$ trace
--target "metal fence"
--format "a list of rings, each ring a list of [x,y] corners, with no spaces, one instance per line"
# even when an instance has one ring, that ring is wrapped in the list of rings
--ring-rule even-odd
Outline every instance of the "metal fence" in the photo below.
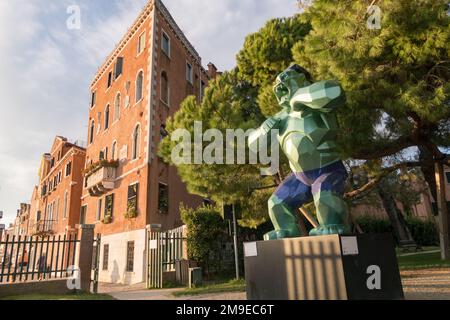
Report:
[[[150,288],[163,288],[163,272],[175,272],[175,265],[177,260],[183,259],[185,248],[185,243],[186,239],[185,234],[185,226],[183,226],[178,228],[164,232],[148,230],[148,243],[147,276],[147,286]]]
[[[75,235],[63,236],[33,237],[29,236],[13,236],[7,235],[5,239],[0,242],[0,283],[10,283],[26,281],[45,280],[68,277],[72,275],[69,267],[75,265],[77,246],[80,242]]]

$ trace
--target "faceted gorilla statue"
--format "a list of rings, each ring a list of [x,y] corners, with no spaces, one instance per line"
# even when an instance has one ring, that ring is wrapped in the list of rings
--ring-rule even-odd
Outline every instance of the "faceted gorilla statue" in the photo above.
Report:
[[[250,135],[249,140],[250,145],[261,139],[270,139],[272,129],[278,129],[278,140],[289,161],[293,173],[285,179],[268,201],[270,217],[275,229],[264,236],[264,240],[270,240],[297,237],[301,235],[297,224],[296,217],[301,206],[314,200],[320,226],[311,231],[310,235],[346,234],[350,232],[347,206],[343,199],[344,188],[348,174],[336,149],[336,135],[339,128],[334,110],[345,103],[345,95],[338,82],[332,81],[321,81],[313,84],[310,74],[304,69],[297,65],[293,65],[278,76],[274,87],[274,91],[282,111],[274,116],[266,120],[260,128]]]

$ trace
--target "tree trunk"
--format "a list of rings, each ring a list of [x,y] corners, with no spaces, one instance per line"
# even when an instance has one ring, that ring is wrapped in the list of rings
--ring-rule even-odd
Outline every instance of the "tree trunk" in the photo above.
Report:
[[[438,208],[439,233],[441,250],[441,254],[442,260],[446,260],[450,259],[450,239],[449,234],[450,224],[449,213],[447,207],[446,191],[445,190],[446,185],[445,181],[444,172],[444,168],[442,164],[436,163],[435,167],[436,175],[436,191],[437,195],[436,200]]]
[[[429,163],[429,164],[421,166],[421,170],[424,176],[425,180],[428,184],[430,191],[434,201],[436,201],[437,197],[436,187],[435,170],[433,159],[433,155],[426,148],[422,146],[419,146],[419,157],[420,161],[425,163]],[[433,211],[433,215],[437,214]]]
[[[385,210],[393,227],[394,233],[400,247],[411,246],[417,246],[411,234],[401,211],[398,207],[394,198],[387,188],[384,187],[384,183],[382,181],[377,188],[377,191],[382,201]]]

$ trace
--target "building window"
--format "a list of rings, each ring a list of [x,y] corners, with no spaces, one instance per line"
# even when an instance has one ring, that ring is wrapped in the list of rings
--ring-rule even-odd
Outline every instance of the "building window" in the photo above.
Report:
[[[204,96],[204,92],[206,85],[204,81],[202,79],[200,82],[200,99],[202,100]]]
[[[160,214],[168,214],[169,210],[169,206],[168,197],[169,196],[168,191],[168,187],[166,184],[160,183],[159,182],[158,202],[158,210]]]
[[[170,39],[168,35],[163,31],[162,40],[162,42],[161,47],[163,52],[169,57],[170,57]]]
[[[92,120],[90,128],[89,137],[89,143],[92,144],[94,139],[95,124],[94,120]]]
[[[169,103],[169,87],[168,78],[166,72],[162,72],[161,77],[161,99],[164,103],[168,105]]]
[[[113,217],[114,199],[114,194],[111,194],[105,197],[105,201],[104,216],[107,217],[111,218]]]
[[[108,74],[107,84],[107,88],[110,88],[112,84],[113,74],[111,70]]]
[[[103,200],[100,198],[99,200],[98,198],[97,210],[96,217],[96,221],[100,221],[101,220],[101,216],[102,204]]]
[[[138,55],[144,51],[145,47],[146,36],[145,32],[139,36],[137,52]]]
[[[135,245],[134,241],[128,241],[127,244],[127,258],[126,271],[129,272],[133,272],[134,270],[134,251]]]
[[[104,244],[103,253],[103,264],[102,269],[103,271],[107,271],[108,269],[109,251],[109,244]]]
[[[119,92],[116,96],[114,106],[114,121],[115,121],[119,120],[120,116],[121,97],[121,95]]]
[[[117,156],[117,143],[115,140],[112,145],[111,154],[111,158],[112,160],[116,160]]]
[[[70,162],[66,165],[65,174],[66,177],[70,175],[71,173],[71,171],[72,163]]]
[[[127,202],[127,213],[130,217],[134,217],[137,216],[138,208],[138,199],[139,187],[139,183],[135,183],[137,184],[131,185],[128,187]]]
[[[139,149],[140,139],[140,125],[137,125],[134,130],[132,140],[133,138],[132,145],[132,159],[134,160],[138,158],[139,157],[140,147]]]
[[[109,128],[110,114],[110,106],[108,105],[105,110],[104,128],[104,130],[107,130]]]
[[[85,205],[81,207],[80,218],[80,224],[83,225],[86,223],[87,206]]]
[[[114,80],[118,79],[118,77],[122,74],[123,70],[123,66],[124,58],[122,57],[118,57],[115,64],[114,69]]]
[[[91,108],[95,106],[96,102],[96,91],[94,91],[93,93],[92,91],[91,98]]]
[[[63,218],[67,218],[68,201],[68,193],[66,190],[64,195],[63,214]]]
[[[189,83],[193,84],[193,69],[191,64],[187,62],[186,65],[186,79]]]
[[[140,71],[136,79],[136,94],[135,99],[136,103],[137,103],[142,100],[143,94],[143,71]]]
[[[446,178],[447,179],[447,183],[450,184],[450,170],[449,172],[445,172]]]
[[[56,202],[55,218],[55,221],[59,221],[59,216],[60,202],[60,198],[58,198]]]

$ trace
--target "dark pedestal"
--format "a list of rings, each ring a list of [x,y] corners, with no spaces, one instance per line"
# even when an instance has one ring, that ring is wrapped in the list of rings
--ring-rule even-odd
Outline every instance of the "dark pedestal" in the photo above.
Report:
[[[337,235],[288,239],[272,241],[263,241],[244,244],[245,258],[245,271],[247,291],[247,299],[252,300],[353,300],[404,299],[404,297],[392,235],[365,234],[352,237],[342,237]]]

